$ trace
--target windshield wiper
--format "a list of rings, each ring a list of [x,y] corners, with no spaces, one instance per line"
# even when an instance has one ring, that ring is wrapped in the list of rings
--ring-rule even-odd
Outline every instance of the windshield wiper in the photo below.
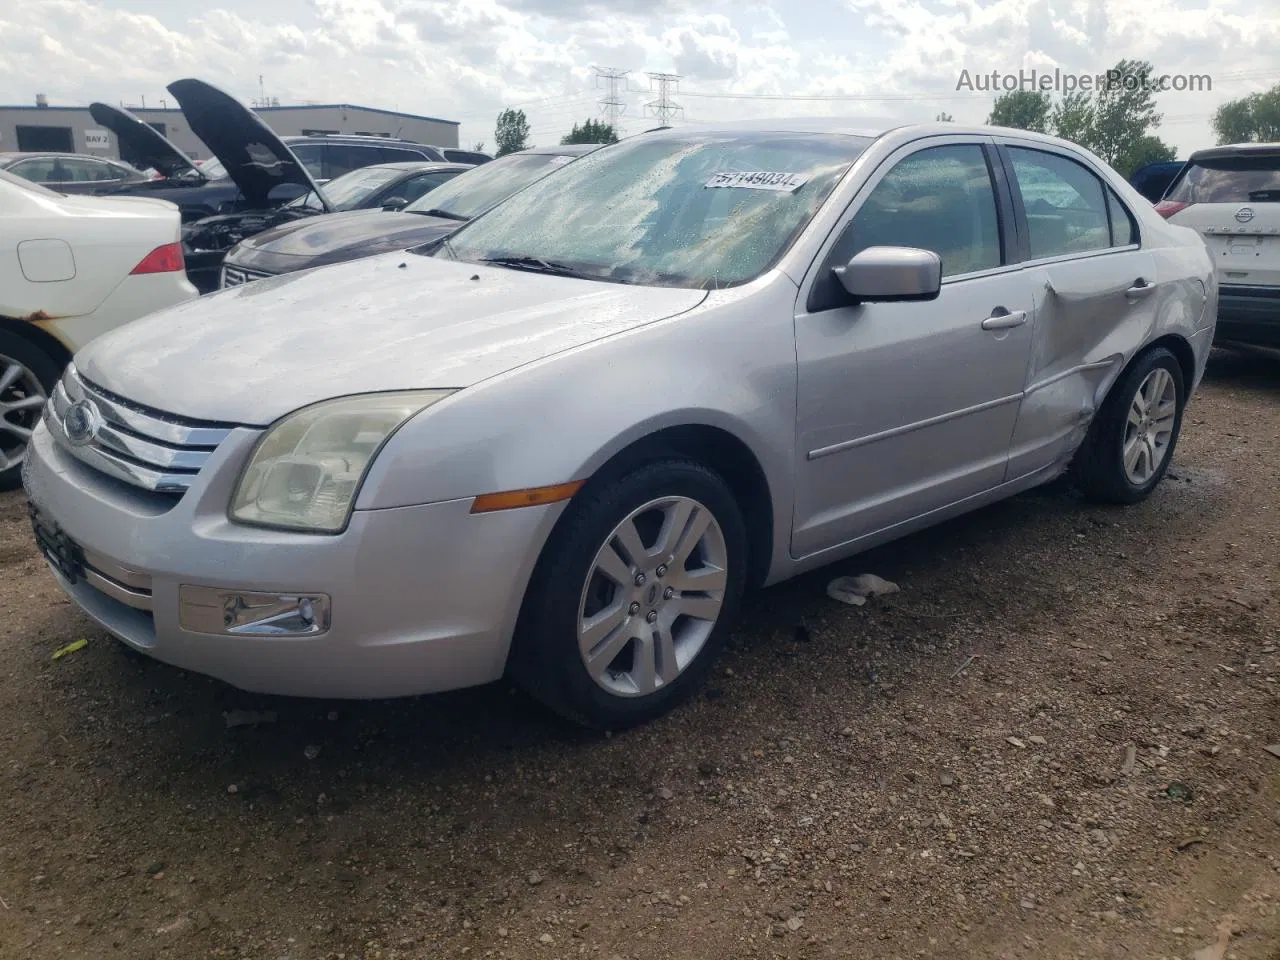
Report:
[[[466,216],[436,208],[422,210],[407,210],[403,211],[429,216],[464,222],[470,219]]]
[[[587,278],[585,274],[563,264],[538,258],[525,256],[502,256],[489,258],[480,258],[479,262],[492,264],[517,269],[568,277]]]

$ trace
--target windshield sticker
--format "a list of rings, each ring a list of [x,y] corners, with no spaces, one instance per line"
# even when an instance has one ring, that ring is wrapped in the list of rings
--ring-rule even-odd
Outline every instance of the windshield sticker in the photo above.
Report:
[[[556,155],[550,158],[549,163],[550,165],[557,166],[564,165],[569,163],[576,158],[572,156]]]
[[[705,184],[705,188],[728,188],[749,189],[793,193],[806,183],[810,177],[800,173],[757,171],[753,172],[719,173]]]

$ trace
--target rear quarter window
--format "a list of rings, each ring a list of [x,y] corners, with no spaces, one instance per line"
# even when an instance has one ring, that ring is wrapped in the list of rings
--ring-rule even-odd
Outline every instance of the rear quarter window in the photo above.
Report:
[[[1280,202],[1280,154],[1255,156],[1242,155],[1199,160],[1189,163],[1164,199],[1186,203],[1217,203]]]

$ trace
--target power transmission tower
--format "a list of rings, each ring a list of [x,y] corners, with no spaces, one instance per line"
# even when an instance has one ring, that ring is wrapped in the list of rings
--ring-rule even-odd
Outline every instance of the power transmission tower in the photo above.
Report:
[[[602,82],[606,85],[607,95],[599,100],[602,114],[617,136],[621,137],[620,117],[625,112],[626,104],[621,98],[619,92],[619,83],[625,81],[629,71],[612,68],[595,68],[596,84],[600,86]]]
[[[678,88],[679,76],[674,74],[654,73],[648,73],[652,90],[656,84],[657,92],[657,98],[645,104],[646,113],[659,119],[660,123],[665,126],[673,118],[684,118],[684,108],[671,99],[671,93]]]

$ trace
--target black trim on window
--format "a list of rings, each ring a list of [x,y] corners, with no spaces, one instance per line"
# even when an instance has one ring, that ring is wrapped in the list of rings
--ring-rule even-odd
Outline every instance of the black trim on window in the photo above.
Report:
[[[989,153],[989,164],[997,185],[1002,218],[1007,224],[1007,230],[1010,242],[1006,250],[1005,265],[1022,263],[1030,259],[1029,229],[1011,162],[1003,144],[987,144],[986,149]]]
[[[1141,235],[1139,225],[1136,218],[1128,207],[1109,184],[1104,183],[1105,198],[1108,214],[1111,244],[1112,248],[1134,245],[1141,245]],[[1113,207],[1118,207],[1129,221],[1131,239],[1126,243],[1117,242],[1115,221],[1113,215]]]
[[[1015,262],[1022,263],[1031,259],[1029,224],[1019,185],[1014,170],[1012,159],[1007,144],[997,143],[995,147],[1005,174],[1013,208],[1015,228],[1018,238],[1018,258]]]

